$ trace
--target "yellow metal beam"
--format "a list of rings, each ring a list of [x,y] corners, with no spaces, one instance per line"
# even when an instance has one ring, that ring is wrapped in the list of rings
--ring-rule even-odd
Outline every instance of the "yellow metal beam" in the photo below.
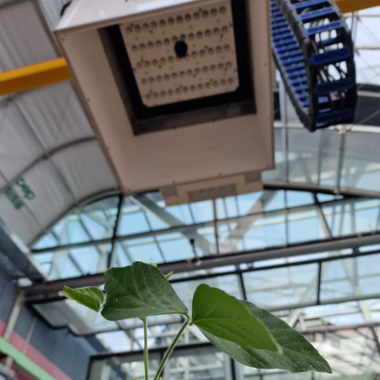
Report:
[[[380,0],[335,0],[335,1],[337,5],[340,9],[342,13],[351,13],[357,11],[363,10],[369,8],[380,6]]]
[[[64,58],[59,58],[54,60],[33,65],[6,72],[0,73],[0,96],[6,95],[36,88],[64,81],[71,80],[71,75]],[[380,6],[380,0],[335,0],[342,13],[349,13],[373,7]]]
[[[1,73],[0,74],[0,96],[6,95],[36,88],[60,82],[69,80],[71,79],[71,75],[64,58],[60,58],[49,61]]]

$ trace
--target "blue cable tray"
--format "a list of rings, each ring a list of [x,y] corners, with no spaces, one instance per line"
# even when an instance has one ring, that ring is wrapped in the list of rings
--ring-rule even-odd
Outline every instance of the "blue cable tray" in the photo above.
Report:
[[[311,131],[339,124],[345,124],[353,122],[357,99],[353,46],[350,34],[346,27],[339,9],[332,0],[271,0],[271,6],[272,42],[274,59],[283,79],[288,94],[303,124]]]

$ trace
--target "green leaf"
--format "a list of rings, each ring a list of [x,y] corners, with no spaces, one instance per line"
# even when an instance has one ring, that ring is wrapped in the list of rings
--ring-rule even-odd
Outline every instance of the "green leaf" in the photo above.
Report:
[[[92,287],[77,289],[72,289],[64,285],[64,289],[62,292],[64,296],[77,302],[78,303],[83,305],[99,313],[99,311],[104,301],[104,294],[100,289],[96,287]]]
[[[170,284],[162,273],[154,266],[140,262],[135,262],[129,267],[108,269],[105,273],[105,289],[107,297],[102,313],[103,317],[111,321],[133,318],[143,318],[156,315],[179,314],[187,314],[188,311],[186,307],[181,301]]]
[[[269,312],[258,307],[246,301],[241,301],[251,315],[258,319],[262,324],[266,326],[282,349],[282,353],[277,353],[264,350],[259,350],[244,346],[240,346],[232,342],[210,334],[206,331],[202,331],[207,338],[220,350],[224,352],[237,361],[247,366],[263,369],[282,369],[293,372],[301,372],[313,370],[319,372],[333,373],[328,363],[308,341],[303,336],[280,319],[276,317]]]
[[[219,289],[203,284],[196,289],[193,300],[193,324],[212,335],[242,345],[260,349],[266,349],[270,351],[278,351],[277,345],[264,325],[255,318],[239,300]]]
[[[173,271],[171,271],[171,272],[165,275],[166,280],[169,280],[173,273]]]

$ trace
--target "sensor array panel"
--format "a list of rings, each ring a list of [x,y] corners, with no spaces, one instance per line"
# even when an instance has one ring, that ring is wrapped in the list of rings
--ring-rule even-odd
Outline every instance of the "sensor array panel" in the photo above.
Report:
[[[239,85],[231,4],[226,0],[207,4],[194,4],[185,9],[177,10],[172,9],[158,15],[137,19],[119,25],[143,104],[148,107],[152,107],[236,91]],[[187,45],[187,53],[182,59],[176,55],[175,47],[180,40]]]

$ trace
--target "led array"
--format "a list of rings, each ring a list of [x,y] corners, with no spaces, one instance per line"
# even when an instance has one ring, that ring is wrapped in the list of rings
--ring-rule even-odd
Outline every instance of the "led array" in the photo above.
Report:
[[[235,91],[239,85],[233,28],[231,6],[229,0],[221,0],[200,6],[192,4],[188,9],[179,11],[172,11],[169,7],[167,15],[152,16],[121,24],[120,28],[143,103],[149,107],[172,103]],[[174,47],[179,40],[187,44],[187,54],[180,58],[176,54]]]
[[[153,99],[164,98],[167,96],[173,96],[182,94],[186,94],[189,92],[201,91],[205,90],[209,90],[213,88],[217,88],[220,86],[222,87],[228,85],[233,85],[235,79],[231,78],[226,79],[221,79],[220,81],[216,80],[211,80],[205,83],[199,83],[196,85],[192,85],[189,87],[185,86],[181,86],[174,89],[170,89],[166,91],[156,92],[152,90],[145,95],[145,99],[149,101],[149,100]]]
[[[199,40],[203,39],[203,37],[207,38],[213,36],[218,36],[221,32],[224,36],[228,31],[228,27],[224,26],[222,29],[216,28],[213,30],[207,29],[204,31],[199,31],[196,33],[189,33],[188,35],[182,34],[179,36],[173,36],[170,38],[166,38],[162,40],[159,39],[150,41],[146,43],[134,44],[131,47],[131,51],[134,53],[138,52],[143,52],[148,49],[158,48],[170,46],[171,44],[176,42],[180,40],[187,41],[193,41],[197,39]],[[220,49],[224,49],[226,51],[230,51],[230,46],[227,44],[223,46],[219,46]]]

